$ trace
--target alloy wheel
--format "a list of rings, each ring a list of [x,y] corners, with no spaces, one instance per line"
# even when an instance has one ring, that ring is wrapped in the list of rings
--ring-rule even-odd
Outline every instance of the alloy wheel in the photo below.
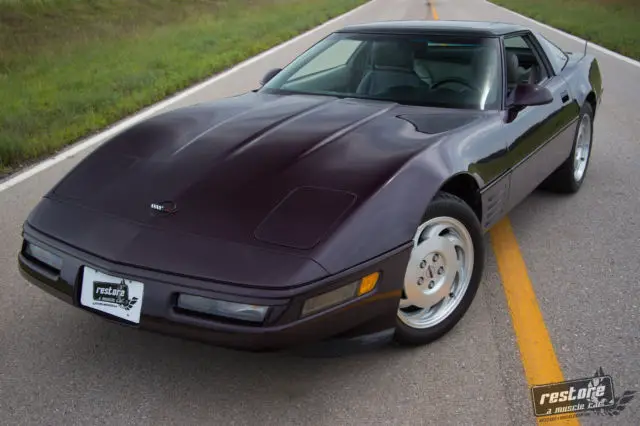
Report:
[[[398,311],[398,317],[403,323],[412,328],[423,329],[435,326],[448,317],[461,302],[469,286],[473,270],[474,254],[473,242],[470,233],[460,221],[450,217],[437,217],[429,220],[419,227],[414,237],[414,243],[405,275],[404,288]]]

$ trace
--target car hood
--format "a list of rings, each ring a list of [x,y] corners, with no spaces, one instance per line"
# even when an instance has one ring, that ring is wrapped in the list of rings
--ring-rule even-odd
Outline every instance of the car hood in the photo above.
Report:
[[[202,242],[202,248],[209,247],[250,247],[312,259],[312,250],[355,209],[389,179],[411,157],[452,130],[475,120],[477,113],[420,108],[418,114],[416,109],[387,102],[341,99],[330,97],[250,93],[241,96],[176,110],[156,116],[125,131],[101,146],[74,169],[47,195],[51,206],[64,204],[81,208],[84,222],[91,221],[89,214],[127,223],[127,230],[105,256],[135,258],[141,256],[135,251],[150,250],[144,246],[164,244],[191,236]],[[90,244],[89,252],[100,252],[106,245],[93,241],[76,241],[79,246]],[[80,238],[77,231],[58,229],[60,239]],[[312,274],[303,273],[302,280],[324,272],[316,265]],[[185,266],[172,260],[176,272]],[[207,276],[220,280],[213,268]],[[117,238],[114,233],[100,237],[107,240]],[[32,225],[39,228],[35,218],[44,216],[32,215]],[[159,206],[170,206],[167,212],[158,211]],[[147,255],[147,264],[154,260]]]

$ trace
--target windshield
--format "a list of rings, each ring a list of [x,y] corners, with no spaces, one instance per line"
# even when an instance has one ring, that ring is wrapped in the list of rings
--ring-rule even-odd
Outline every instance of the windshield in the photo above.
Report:
[[[267,83],[261,90],[274,93],[293,93],[384,100],[413,105],[486,110],[500,108],[501,81],[498,40],[494,38],[416,35],[393,35],[336,33],[322,40],[297,58]]]

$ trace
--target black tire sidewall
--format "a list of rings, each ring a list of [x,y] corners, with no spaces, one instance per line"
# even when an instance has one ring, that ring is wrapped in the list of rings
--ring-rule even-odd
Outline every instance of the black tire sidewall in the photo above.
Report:
[[[423,217],[422,223],[435,217],[444,216],[450,217],[459,221],[465,226],[471,237],[474,248],[474,264],[471,279],[465,294],[459,304],[449,316],[435,326],[424,329],[417,329],[409,327],[400,318],[396,317],[396,325],[395,340],[401,344],[416,345],[426,344],[439,338],[448,332],[457,324],[467,311],[476,295],[484,271],[485,253],[484,238],[480,224],[474,212],[463,200],[450,194],[440,193],[429,206]]]

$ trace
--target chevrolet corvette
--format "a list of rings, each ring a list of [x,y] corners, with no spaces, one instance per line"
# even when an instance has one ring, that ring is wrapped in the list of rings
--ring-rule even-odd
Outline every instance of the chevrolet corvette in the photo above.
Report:
[[[356,341],[382,335],[404,345],[424,345],[450,332],[466,313],[481,283],[485,259],[484,234],[537,188],[569,194],[577,192],[584,182],[592,148],[593,126],[604,93],[598,60],[585,51],[568,52],[531,29],[510,23],[461,21],[388,21],[349,26],[328,35],[283,68],[268,71],[257,89],[235,96],[165,111],[130,127],[99,146],[45,194],[25,221],[17,263],[24,278],[76,308],[119,324],[243,350],[275,350],[333,341]]]

